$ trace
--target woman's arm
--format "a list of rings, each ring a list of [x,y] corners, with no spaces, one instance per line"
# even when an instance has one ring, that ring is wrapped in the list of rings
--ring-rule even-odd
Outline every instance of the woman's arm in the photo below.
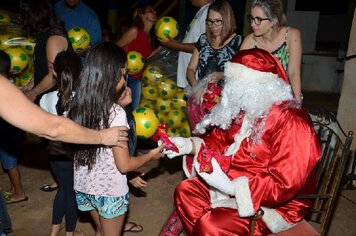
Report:
[[[301,34],[299,30],[295,28],[289,28],[288,36],[289,58],[288,71],[288,75],[294,95],[297,101],[300,103],[302,102],[301,97],[301,69],[302,51]]]
[[[46,47],[46,51],[47,63],[48,71],[47,75],[43,78],[39,84],[28,92],[26,94],[29,99],[33,101],[35,100],[37,96],[45,92],[50,89],[55,85],[55,81],[53,77],[53,64],[56,57],[58,53],[67,50],[68,46],[68,43],[66,38],[62,36],[56,35],[49,37],[47,43]]]
[[[119,47],[123,48],[130,43],[135,39],[136,39],[138,33],[138,29],[135,27],[133,27],[129,29],[119,38],[116,43]]]
[[[166,47],[171,49],[188,53],[193,53],[195,47],[195,43],[181,43],[175,40],[176,39],[172,39],[167,42],[165,42],[161,41],[161,45],[165,46]]]
[[[198,67],[199,57],[199,51],[195,48],[193,52],[192,56],[188,65],[186,75],[187,73],[187,78],[190,85],[193,87],[197,84],[196,76],[196,72]]]
[[[86,144],[95,144],[127,146],[127,127],[115,127],[110,129],[106,129],[98,131],[85,128],[66,118],[49,114],[27,99],[25,95],[16,87],[4,77],[0,76],[0,115],[4,120],[21,129],[52,140],[65,141],[63,142]]]

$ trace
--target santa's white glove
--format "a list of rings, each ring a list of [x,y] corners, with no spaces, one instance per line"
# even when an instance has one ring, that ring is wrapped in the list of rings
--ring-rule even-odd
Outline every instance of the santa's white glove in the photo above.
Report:
[[[191,153],[193,146],[192,140],[190,138],[176,137],[169,137],[169,140],[175,144],[179,151],[180,152],[176,152],[172,150],[168,150],[164,149],[163,153],[169,158],[171,159],[177,156],[185,155]],[[159,147],[163,142],[161,139],[158,142]]]
[[[194,161],[194,165],[197,173],[205,180],[207,184],[223,192],[224,193],[234,196],[235,194],[234,188],[234,184],[222,170],[219,164],[215,158],[212,158],[211,161],[213,172],[211,173],[200,172],[200,163],[196,160]]]

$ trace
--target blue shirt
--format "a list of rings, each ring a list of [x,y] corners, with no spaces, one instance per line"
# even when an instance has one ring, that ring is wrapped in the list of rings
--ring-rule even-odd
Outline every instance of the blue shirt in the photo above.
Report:
[[[56,14],[58,18],[64,22],[67,31],[74,27],[81,27],[87,30],[91,38],[90,45],[93,45],[98,42],[102,42],[102,32],[100,22],[96,13],[85,4],[81,1],[75,8],[71,9],[65,9],[65,0],[60,0],[54,5],[54,9]]]

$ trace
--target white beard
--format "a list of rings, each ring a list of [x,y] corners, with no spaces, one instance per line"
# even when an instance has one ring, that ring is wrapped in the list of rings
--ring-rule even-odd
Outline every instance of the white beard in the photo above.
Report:
[[[284,101],[293,100],[293,97],[290,85],[273,73],[256,71],[249,68],[241,64],[236,64],[228,62],[225,66],[225,83],[220,104],[215,105],[210,114],[208,114],[203,118],[201,122],[196,125],[194,133],[204,134],[208,126],[216,126],[227,130],[231,125],[232,121],[237,118],[241,111],[243,111],[245,116],[250,122],[254,128],[254,132],[261,132],[263,127],[255,127],[255,123],[266,116],[274,104],[279,104]],[[259,122],[263,125],[265,122]]]

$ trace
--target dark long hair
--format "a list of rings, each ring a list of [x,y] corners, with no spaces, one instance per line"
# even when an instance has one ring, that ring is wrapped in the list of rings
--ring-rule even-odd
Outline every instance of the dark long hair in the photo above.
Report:
[[[31,34],[37,34],[49,28],[56,30],[57,29],[63,32],[64,28],[64,24],[57,18],[55,14],[52,6],[49,0],[21,0],[20,5],[20,11],[22,19],[23,27],[25,32]]]
[[[123,70],[126,66],[126,53],[118,46],[110,42],[102,42],[91,48],[88,54],[81,74],[79,78],[79,83],[76,90],[76,93],[72,101],[70,110],[68,116],[77,123],[85,127],[98,130],[110,127],[110,113],[113,105],[121,95],[116,90],[117,85],[122,77]],[[96,156],[99,146],[97,145],[80,145],[78,150],[75,155],[74,160],[75,166],[88,166],[89,170],[91,169],[96,160]]]
[[[76,53],[67,51],[62,52],[58,53],[55,59],[54,64],[54,71],[56,72],[56,76],[54,77],[56,81],[56,85],[58,89],[58,97],[59,99],[56,105],[57,113],[59,115],[63,115],[65,111],[69,111],[70,102],[73,96],[73,92],[76,90],[76,86],[82,67],[81,59]]]

